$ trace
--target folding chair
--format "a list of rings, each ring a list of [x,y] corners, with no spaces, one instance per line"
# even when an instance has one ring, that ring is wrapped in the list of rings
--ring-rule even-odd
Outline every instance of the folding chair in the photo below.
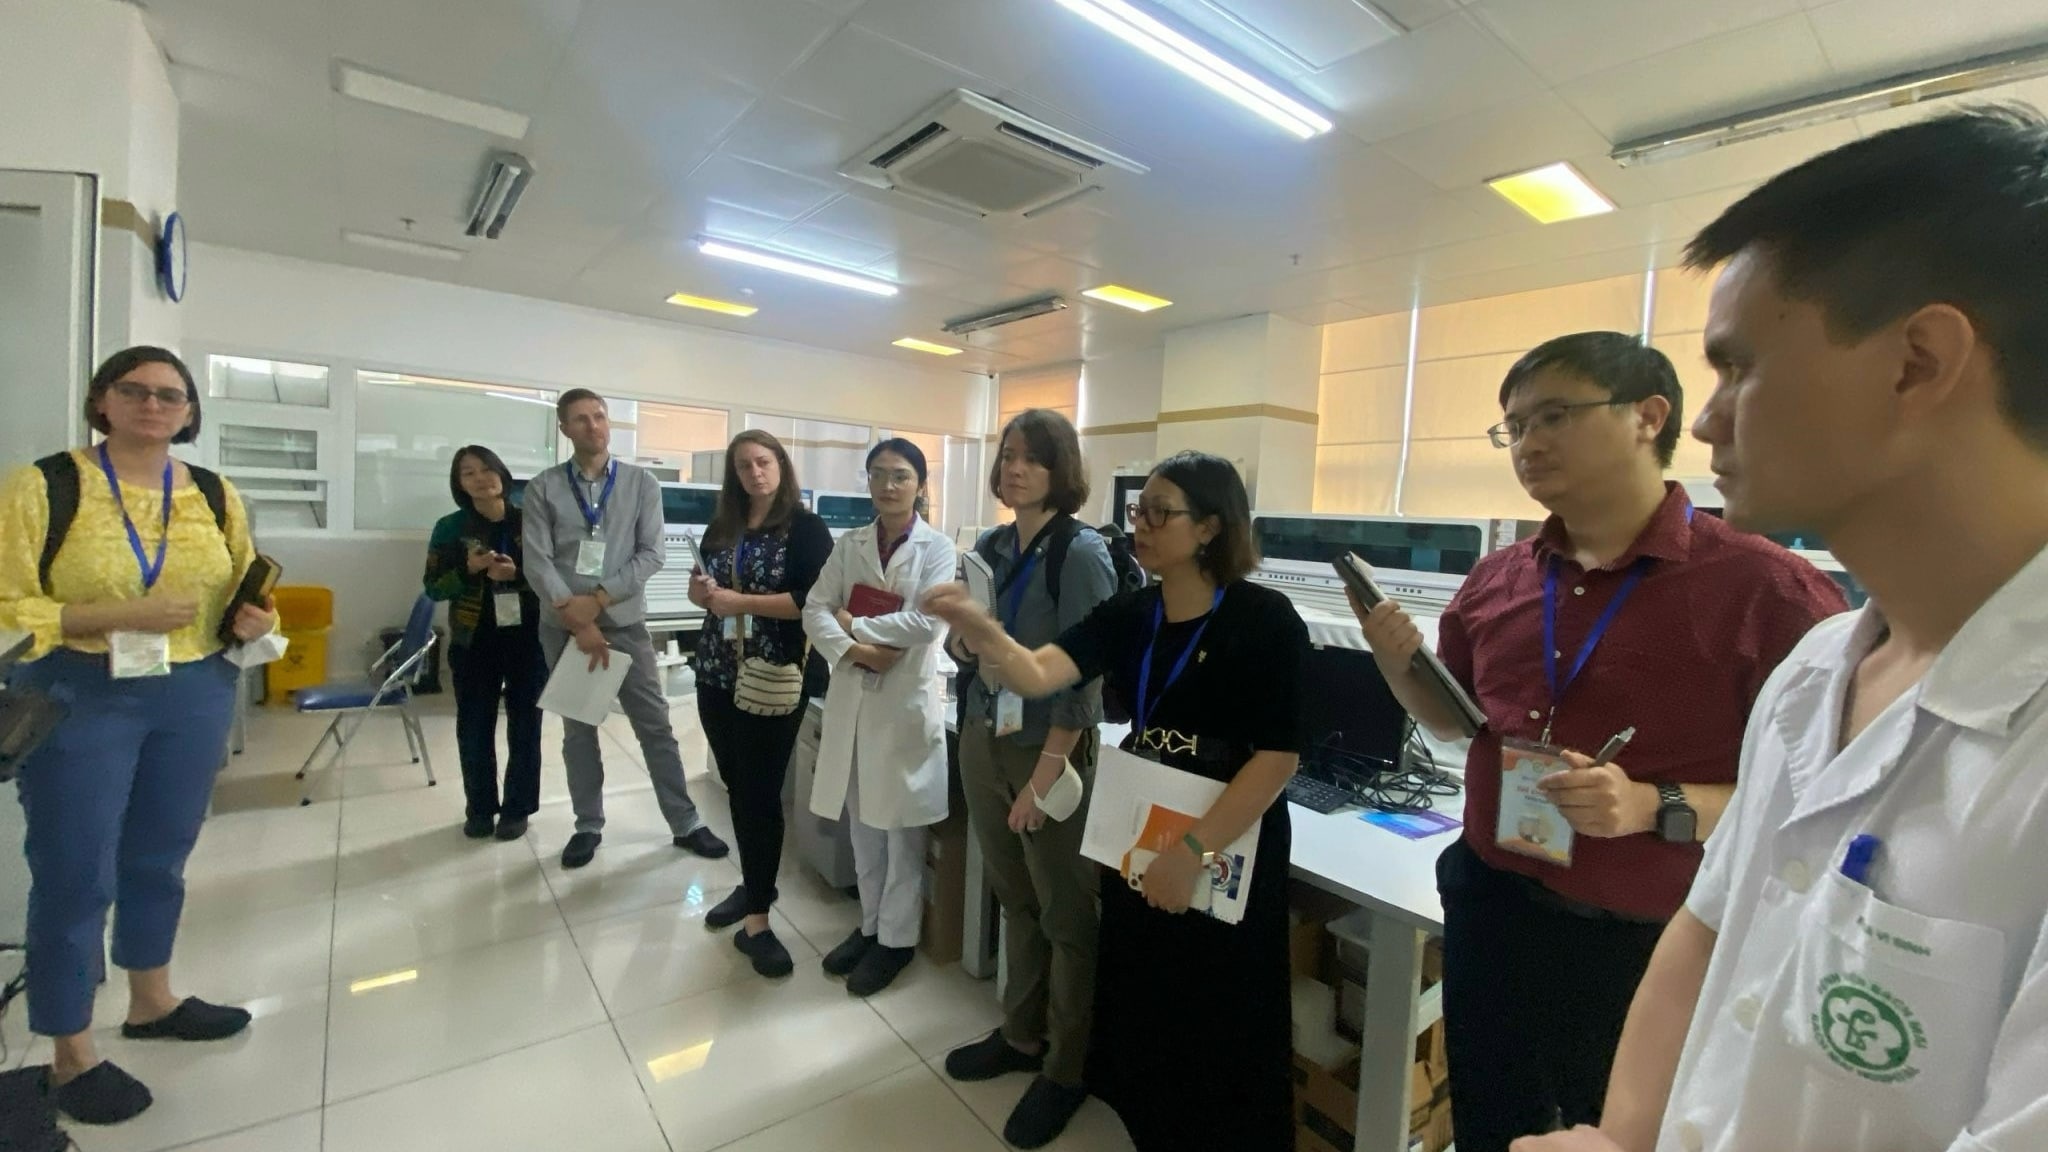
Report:
[[[368,715],[381,711],[396,712],[405,733],[413,762],[423,765],[429,787],[436,785],[424,735],[412,706],[414,685],[436,638],[432,626],[436,602],[422,594],[416,601],[401,639],[371,664],[366,681],[326,683],[297,691],[293,697],[298,713],[335,713],[334,718],[298,772],[297,779],[304,781],[330,737],[334,740],[333,767],[340,768],[348,743]],[[312,803],[310,783],[302,792],[301,806]]]

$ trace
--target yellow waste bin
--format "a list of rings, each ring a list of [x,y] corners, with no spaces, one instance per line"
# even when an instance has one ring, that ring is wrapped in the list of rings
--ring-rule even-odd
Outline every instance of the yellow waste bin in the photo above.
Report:
[[[333,613],[333,595],[330,588],[315,586],[280,586],[274,590],[274,605],[280,617],[280,628],[288,642],[286,654],[280,659],[266,666],[266,704],[288,705],[295,690],[321,684],[327,680],[327,648]]]

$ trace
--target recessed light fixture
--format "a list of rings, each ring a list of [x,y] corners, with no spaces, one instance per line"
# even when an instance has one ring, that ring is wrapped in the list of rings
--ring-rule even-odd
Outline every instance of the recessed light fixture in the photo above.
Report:
[[[751,317],[759,311],[758,307],[678,292],[667,298],[667,302],[677,306],[708,311],[740,318]]]
[[[1111,284],[1084,290],[1081,295],[1141,313],[1152,311],[1171,306],[1172,301],[1119,285]]]
[[[1334,125],[1327,117],[1241,68],[1125,0],[1057,0],[1061,4],[1120,39],[1305,140],[1329,132]]]
[[[468,254],[462,249],[401,238],[344,229],[341,235],[344,241],[355,245],[408,255],[448,261],[459,261]]]
[[[905,337],[892,342],[895,347],[948,357],[960,354],[965,350],[909,337]]]
[[[383,106],[480,130],[496,136],[517,140],[524,137],[530,124],[529,116],[492,105],[432,90],[363,69],[353,64],[337,61],[335,69],[335,88],[341,94]]]
[[[1547,224],[1608,213],[1616,210],[1615,204],[1590,184],[1578,170],[1566,161],[1486,181],[1492,189],[1540,223]]]
[[[884,297],[894,297],[900,289],[894,284],[848,271],[802,260],[792,257],[708,238],[698,240],[698,250],[705,255],[758,267]]]

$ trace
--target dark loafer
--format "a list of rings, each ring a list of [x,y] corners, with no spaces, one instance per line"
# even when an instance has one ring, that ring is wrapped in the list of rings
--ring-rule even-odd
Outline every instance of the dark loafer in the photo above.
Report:
[[[49,1091],[50,1098],[62,1113],[80,1123],[94,1125],[118,1124],[138,1116],[152,1105],[154,1098],[147,1087],[111,1062],[102,1062],[74,1079]]]
[[[169,1014],[157,1020],[142,1024],[126,1023],[121,1029],[123,1037],[134,1040],[165,1039],[201,1042],[225,1039],[235,1035],[247,1028],[252,1018],[250,1013],[241,1008],[214,1005],[195,998],[187,998]]]

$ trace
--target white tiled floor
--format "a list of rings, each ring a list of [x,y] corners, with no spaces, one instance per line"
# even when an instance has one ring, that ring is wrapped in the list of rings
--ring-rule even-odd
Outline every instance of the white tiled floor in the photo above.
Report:
[[[256,710],[246,748],[219,781],[215,810],[188,867],[189,899],[173,969],[179,991],[248,1006],[258,1018],[248,1034],[215,1046],[124,1043],[117,1035],[126,992],[117,972],[95,1007],[104,1053],[149,1083],[158,1103],[140,1119],[117,1128],[74,1131],[83,1152],[500,1152],[507,1149],[667,1152],[999,1152],[1001,1127],[1027,1078],[958,1086],[942,1075],[943,1054],[999,1020],[993,985],[919,958],[892,989],[864,1003],[821,974],[817,960],[858,923],[858,906],[788,858],[775,928],[798,962],[795,976],[773,984],[756,977],[725,934],[706,932],[701,917],[739,878],[734,861],[706,862],[675,849],[651,794],[631,731],[617,716],[605,729],[608,828],[594,864],[564,873],[556,857],[571,828],[556,722],[547,722],[542,808],[522,843],[465,841],[452,715],[443,702],[423,718],[440,785],[429,790],[394,721],[369,723],[352,744],[349,769],[316,777],[307,808],[291,775],[321,730],[315,721]],[[711,825],[730,838],[724,793],[708,775],[692,704],[674,710],[695,797]],[[1063,1152],[1126,1152],[1132,1146],[1112,1113],[1092,1100],[1054,1148]],[[47,1061],[47,1042],[22,1043],[19,1010],[3,1023],[15,1057]]]

